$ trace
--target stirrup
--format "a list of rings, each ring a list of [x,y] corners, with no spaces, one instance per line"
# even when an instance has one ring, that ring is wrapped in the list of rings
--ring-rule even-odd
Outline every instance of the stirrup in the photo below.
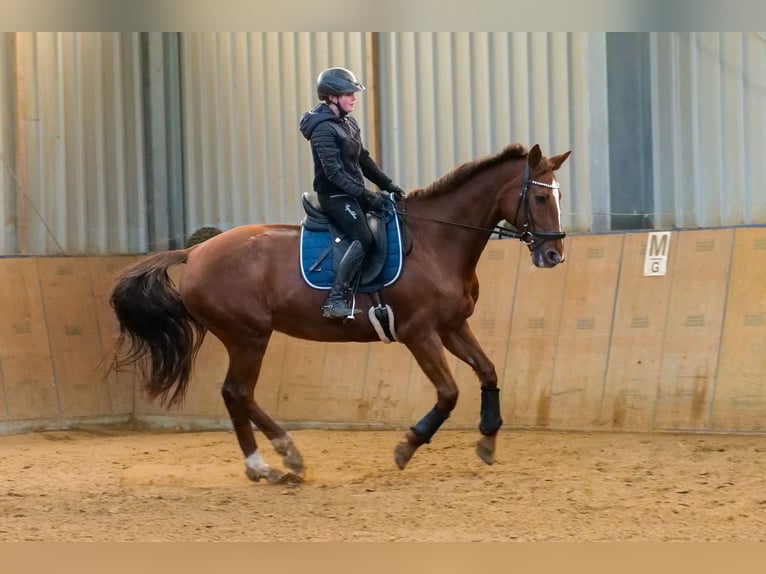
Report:
[[[350,319],[354,319],[355,316],[362,313],[361,309],[348,307],[343,301],[338,303],[325,304],[322,308],[322,316],[325,318]]]
[[[349,306],[345,300],[342,299],[333,301],[330,300],[326,301],[322,308],[322,316],[325,318],[355,319],[355,315],[361,314],[363,312],[354,306]]]

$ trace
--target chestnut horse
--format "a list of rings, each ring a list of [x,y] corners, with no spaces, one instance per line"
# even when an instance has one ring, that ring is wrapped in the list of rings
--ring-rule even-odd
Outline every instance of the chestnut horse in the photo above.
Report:
[[[117,278],[110,301],[120,325],[114,366],[117,370],[136,363],[141,369],[147,394],[171,405],[184,399],[194,360],[207,330],[219,338],[228,352],[229,366],[221,392],[244,457],[246,475],[253,480],[265,479],[272,483],[303,480],[303,459],[289,434],[254,402],[254,390],[270,336],[275,330],[293,337],[325,342],[372,342],[380,339],[365,313],[351,322],[322,318],[320,309],[327,293],[306,285],[299,268],[299,225],[241,225],[189,248],[150,255],[124,270]],[[495,367],[480,346],[468,324],[478,297],[477,262],[493,232],[520,239],[528,246],[534,266],[550,268],[564,261],[559,186],[554,174],[572,152],[547,158],[536,144],[529,152],[520,144],[512,144],[497,154],[462,164],[427,187],[412,191],[397,207],[407,222],[413,244],[398,281],[385,289],[385,299],[395,314],[397,340],[406,345],[436,389],[436,406],[409,430],[394,450],[395,463],[402,470],[419,447],[429,441],[457,404],[458,389],[445,357],[444,348],[473,368],[481,384],[481,406],[477,454],[486,464],[493,464],[496,434],[502,424]],[[259,454],[251,422],[271,441],[287,472],[271,468]],[[167,275],[169,266],[187,264],[177,290]],[[370,295],[357,294],[357,305],[364,306]],[[515,233],[497,225],[504,220],[516,228]]]

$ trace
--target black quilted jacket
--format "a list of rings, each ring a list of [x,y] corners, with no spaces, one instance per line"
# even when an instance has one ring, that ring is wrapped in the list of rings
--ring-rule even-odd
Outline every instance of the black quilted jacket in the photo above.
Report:
[[[353,116],[347,115],[342,118],[335,115],[325,103],[320,103],[310,111],[304,113],[300,120],[299,127],[302,134],[311,144],[315,173],[313,187],[316,192],[330,194],[343,193],[359,198],[365,193],[365,177],[382,189],[387,189],[392,180],[382,172],[363,145],[358,124]]]

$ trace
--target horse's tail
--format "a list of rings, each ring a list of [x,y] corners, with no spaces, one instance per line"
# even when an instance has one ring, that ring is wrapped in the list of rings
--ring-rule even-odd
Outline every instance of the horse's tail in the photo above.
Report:
[[[143,378],[143,388],[152,399],[159,397],[162,404],[168,402],[168,407],[182,402],[190,379],[194,360],[207,330],[187,311],[178,292],[173,286],[167,272],[170,266],[187,262],[188,250],[175,250],[152,255],[123,270],[116,279],[109,301],[119,323],[119,333],[113,366],[115,372],[137,363]],[[123,346],[128,346],[125,355],[120,357],[119,352]]]

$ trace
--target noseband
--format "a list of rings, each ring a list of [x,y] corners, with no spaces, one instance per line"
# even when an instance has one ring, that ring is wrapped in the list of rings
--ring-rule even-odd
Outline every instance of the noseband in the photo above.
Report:
[[[558,182],[550,184],[530,179],[530,168],[526,164],[522,187],[516,212],[517,218],[520,209],[524,208],[526,219],[521,232],[506,229],[498,225],[491,229],[411,214],[403,210],[395,210],[398,214],[450,225],[492,233],[496,233],[501,237],[518,239],[528,247],[530,251],[534,251],[538,244],[548,240],[564,239],[567,233],[563,231],[536,231],[531,229],[533,221],[528,192],[530,184],[556,190],[560,189]]]

